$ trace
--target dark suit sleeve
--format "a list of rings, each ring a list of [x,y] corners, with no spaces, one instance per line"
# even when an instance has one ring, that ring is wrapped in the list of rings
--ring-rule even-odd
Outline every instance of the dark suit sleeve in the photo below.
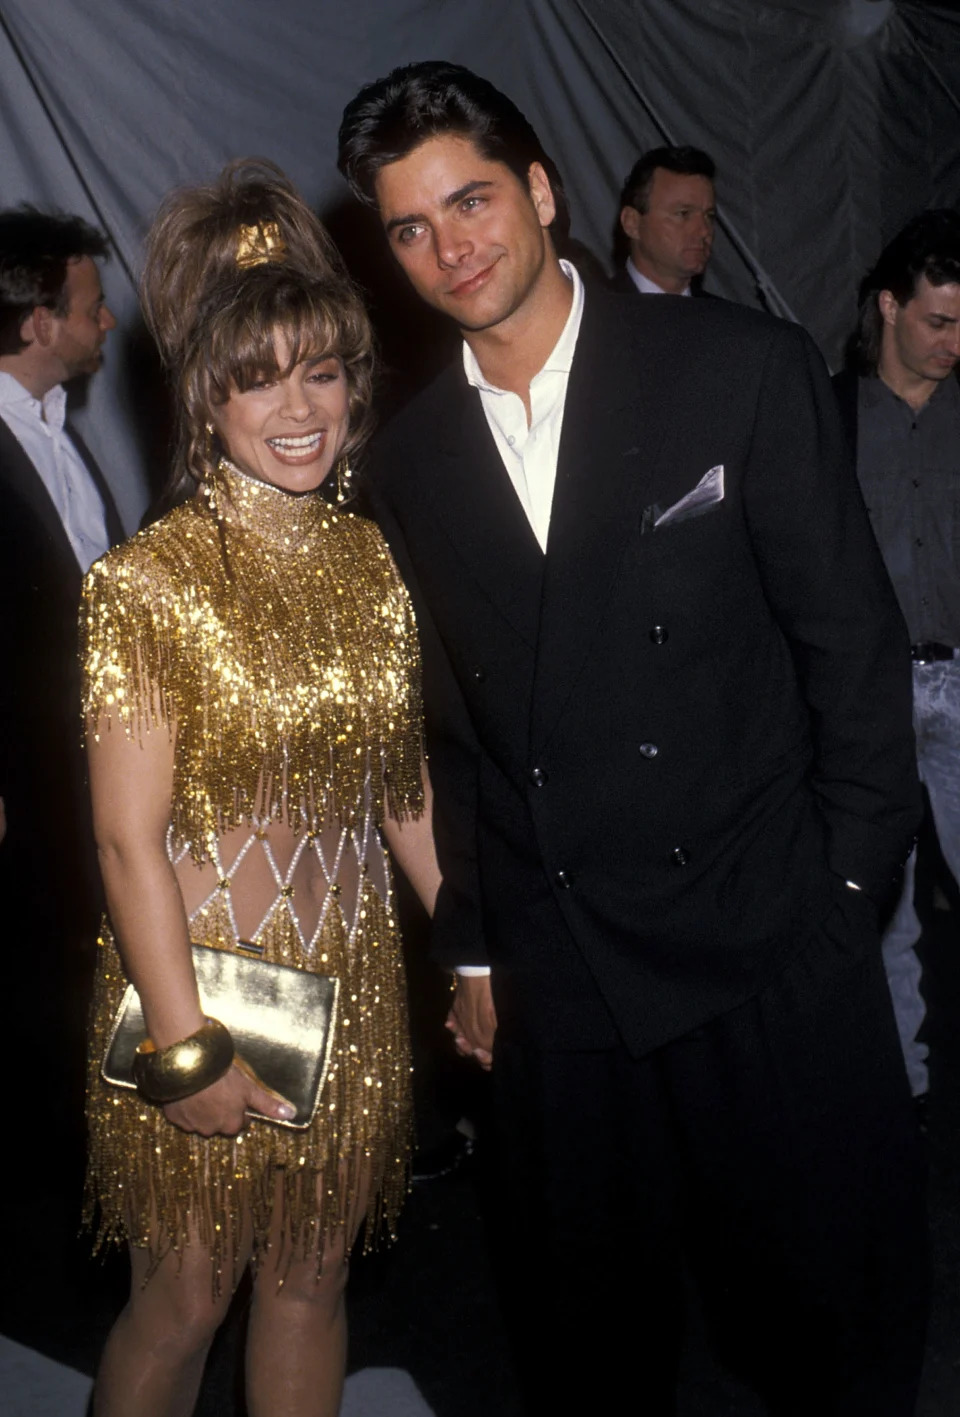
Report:
[[[401,530],[387,502],[371,478],[365,489],[369,512],[377,519],[414,603],[423,666],[426,740],[434,798],[433,831],[443,880],[437,899],[431,930],[432,956],[445,968],[489,963],[482,928],[476,853],[477,783],[479,752],[470,720],[443,645],[420,591]]]
[[[809,709],[814,743],[813,786],[825,821],[829,865],[840,877],[856,882],[880,903],[889,897],[917,830],[921,807],[911,715],[912,686],[907,632],[875,542],[850,461],[848,445],[823,363],[811,340],[798,327],[785,327],[773,342],[764,372],[744,482],[744,500],[751,541],[767,599],[790,645],[802,693]]]

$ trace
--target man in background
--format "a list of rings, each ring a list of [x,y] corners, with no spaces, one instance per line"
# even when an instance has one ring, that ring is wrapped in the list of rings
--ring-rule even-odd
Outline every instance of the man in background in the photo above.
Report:
[[[689,145],[650,149],[638,159],[625,181],[621,193],[619,223],[630,249],[627,259],[614,278],[615,288],[649,294],[696,295],[711,255],[716,214],[714,182],[716,165],[708,154]]]
[[[918,215],[887,246],[862,284],[855,368],[838,375],[834,382],[856,458],[857,472],[875,534],[908,627],[911,643],[914,715],[920,775],[926,787],[943,856],[957,881],[960,876],[960,467],[960,213],[938,209]],[[921,965],[915,951],[922,930],[914,904],[915,850],[907,863],[902,894],[883,938],[883,953],[912,1090],[918,1099],[928,1092],[927,1045],[916,1038],[926,1012],[920,991]]]
[[[48,1118],[51,1101],[71,1107],[64,1120],[77,1117],[84,951],[92,951],[98,919],[99,887],[86,798],[79,712],[77,624],[82,575],[124,532],[103,475],[66,419],[66,385],[99,369],[104,341],[116,322],[105,302],[96,261],[108,254],[105,239],[81,218],[24,208],[0,212],[0,790],[7,830],[0,846],[0,916],[9,987],[4,1049],[19,1063],[29,1055],[31,1104]]]

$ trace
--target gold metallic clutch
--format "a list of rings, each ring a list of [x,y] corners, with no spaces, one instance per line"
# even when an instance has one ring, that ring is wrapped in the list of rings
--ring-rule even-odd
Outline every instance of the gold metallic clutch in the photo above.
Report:
[[[275,1124],[304,1129],[313,1120],[327,1070],[335,1026],[339,989],[338,979],[195,943],[191,948],[203,1013],[221,1021],[232,1035],[236,1052],[250,1066],[266,1086],[284,1096],[297,1110],[289,1123],[265,1118]],[[101,1069],[105,1081],[122,1087],[135,1088],[132,1067],[135,1050],[147,1035],[138,994],[131,983],[126,990],[116,1016]]]

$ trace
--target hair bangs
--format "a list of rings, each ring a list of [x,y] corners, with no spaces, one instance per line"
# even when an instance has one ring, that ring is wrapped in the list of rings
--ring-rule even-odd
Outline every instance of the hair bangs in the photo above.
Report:
[[[253,282],[248,279],[239,285],[233,298],[223,303],[205,325],[205,380],[210,404],[223,404],[234,391],[245,392],[259,380],[285,378],[304,360],[338,355],[346,364],[356,358],[365,342],[352,311],[344,308],[342,293],[319,282],[285,279]]]

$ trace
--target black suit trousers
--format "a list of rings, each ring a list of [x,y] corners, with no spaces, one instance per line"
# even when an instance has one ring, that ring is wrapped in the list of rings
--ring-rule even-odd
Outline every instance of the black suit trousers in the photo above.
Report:
[[[578,1413],[611,1410],[661,1417],[676,1412],[676,1383],[682,1343],[685,1271],[695,1278],[719,1356],[763,1397],[775,1417],[912,1417],[926,1332],[927,1278],[923,1163],[869,902],[849,891],[817,935],[775,980],[745,1004],[639,1060],[622,1050],[543,1053],[511,1043],[496,1047],[493,1075],[498,1142],[496,1231],[503,1292],[530,1412]]]

